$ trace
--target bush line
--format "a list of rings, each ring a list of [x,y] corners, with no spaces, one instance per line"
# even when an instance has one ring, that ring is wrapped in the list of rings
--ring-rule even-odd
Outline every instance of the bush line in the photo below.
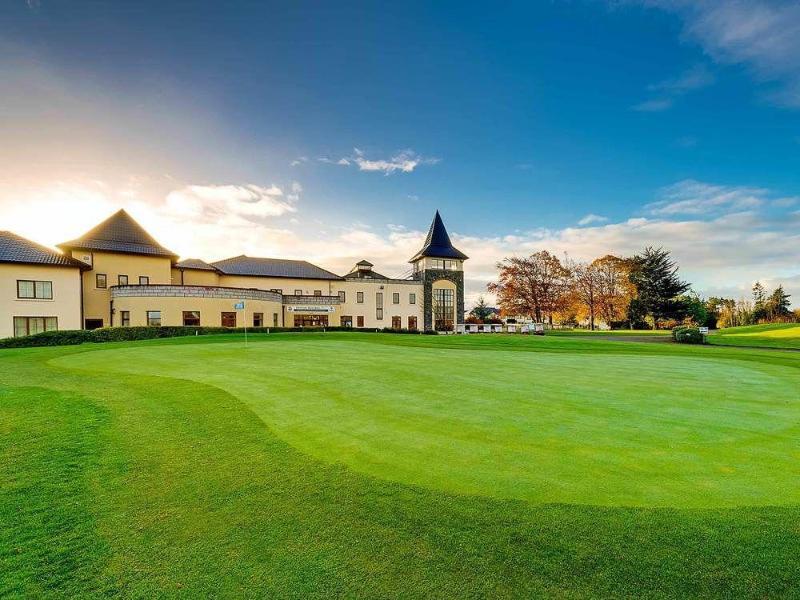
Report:
[[[237,333],[245,333],[245,328],[206,327],[202,326],[163,326],[159,327],[143,326],[114,327],[91,330],[69,330],[45,332],[23,337],[15,337],[0,339],[0,348],[14,348],[75,345],[86,343],[102,343],[203,335],[213,335]],[[436,334],[436,332],[386,328],[380,329],[332,326],[323,328],[281,327],[259,327],[247,328],[247,333],[257,335],[271,333],[296,332],[347,331],[370,333],[423,334]]]

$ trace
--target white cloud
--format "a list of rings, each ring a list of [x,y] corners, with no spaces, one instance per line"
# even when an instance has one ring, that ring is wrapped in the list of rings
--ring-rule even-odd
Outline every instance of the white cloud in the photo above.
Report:
[[[308,162],[308,158],[305,156],[300,156],[290,162],[290,166],[295,167],[296,167]]]
[[[642,102],[635,105],[632,108],[637,111],[642,112],[661,112],[667,110],[673,106],[673,100],[669,98],[664,98],[660,99],[655,99]]]
[[[297,210],[292,203],[298,199],[302,188],[295,182],[292,187],[292,194],[284,200],[283,190],[274,184],[269,187],[264,187],[252,184],[244,185],[189,185],[171,192],[167,195],[165,209],[169,214],[198,222],[211,223],[246,221],[280,216]]]
[[[352,155],[337,160],[326,157],[318,158],[320,162],[345,166],[356,165],[360,171],[373,172],[381,172],[388,175],[398,172],[408,173],[413,172],[419,165],[430,165],[438,163],[440,159],[420,156],[412,150],[405,150],[397,152],[389,159],[368,159],[362,150],[354,148]]]
[[[648,86],[647,90],[657,96],[634,106],[634,110],[645,112],[658,112],[667,110],[673,106],[676,99],[690,92],[706,87],[714,82],[714,77],[705,65],[696,65],[674,78],[665,80]]]
[[[591,213],[586,215],[578,221],[578,224],[582,226],[599,223],[607,222],[609,218]]]
[[[661,199],[644,207],[652,214],[664,216],[675,215],[704,215],[725,212],[747,211],[762,206],[769,194],[769,190],[758,188],[715,185],[694,180],[684,180],[665,188],[660,192]]]
[[[733,0],[724,2],[689,0],[644,0],[644,4],[677,13],[684,20],[684,34],[686,38],[699,44],[712,59],[723,64],[736,64],[745,66],[759,82],[772,82],[778,86],[767,93],[767,97],[776,103],[789,107],[800,108],[800,3],[792,1],[748,0]]]

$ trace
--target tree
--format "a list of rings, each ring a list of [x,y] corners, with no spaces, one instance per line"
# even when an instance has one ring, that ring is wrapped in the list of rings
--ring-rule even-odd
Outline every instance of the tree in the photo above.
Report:
[[[791,296],[785,293],[781,284],[766,299],[764,303],[764,307],[767,317],[771,321],[785,320],[792,315],[790,308],[791,304],[790,299]]]
[[[696,326],[706,326],[711,327],[716,325],[716,318],[710,316],[708,305],[696,292],[691,291],[678,299],[683,303],[686,313],[687,318]]]
[[[635,295],[635,289],[631,284],[629,278],[630,264],[628,260],[611,255],[607,255],[593,261],[592,265],[596,268],[599,280],[599,286],[598,309],[600,316],[605,323],[610,326],[615,322],[625,320],[627,316],[627,311],[630,301]]]
[[[685,307],[678,297],[689,289],[689,284],[680,280],[677,274],[678,270],[668,251],[662,248],[655,249],[648,246],[642,253],[633,257],[631,261],[630,281],[635,286],[640,310],[653,319],[653,329],[658,328],[659,322],[666,319],[682,319],[685,314]]]
[[[547,316],[552,324],[552,314],[561,307],[564,299],[569,272],[555,256],[546,251],[541,251],[526,257],[513,257],[507,258],[497,264],[499,271],[498,281],[488,284],[487,289],[497,296],[500,307],[505,315],[526,315],[541,323]]]
[[[594,263],[578,263],[570,265],[572,290],[578,301],[588,310],[590,326],[591,331],[595,329],[595,315],[600,300],[601,278],[599,270]]]
[[[766,298],[765,287],[757,280],[752,289],[753,303],[753,321],[756,323],[767,319]]]
[[[471,310],[470,315],[482,322],[489,318],[493,312],[491,308],[487,305],[483,296],[480,296],[474,308]]]

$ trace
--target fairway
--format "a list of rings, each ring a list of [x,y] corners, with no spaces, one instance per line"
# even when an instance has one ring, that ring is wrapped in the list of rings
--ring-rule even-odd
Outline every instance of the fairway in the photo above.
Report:
[[[723,345],[780,348],[800,350],[800,325],[793,323],[778,323],[773,324],[733,327],[720,330],[709,336],[709,341],[714,344]]]
[[[602,353],[533,353],[367,344],[363,337],[343,340],[297,339],[284,343],[189,345],[167,348],[139,347],[72,355],[55,361],[58,366],[88,370],[174,377],[211,384],[238,397],[281,438],[302,451],[329,463],[340,463],[374,476],[446,491],[534,501],[609,505],[699,507],[797,503],[800,498],[800,486],[795,486],[800,432],[800,372],[757,362],[744,362],[693,356],[614,355]]]
[[[800,393],[800,352],[612,341],[586,336],[415,336],[333,333],[254,335],[246,346],[238,335],[1,351],[0,356],[0,596],[68,596],[455,597],[771,597],[790,594],[800,582]]]

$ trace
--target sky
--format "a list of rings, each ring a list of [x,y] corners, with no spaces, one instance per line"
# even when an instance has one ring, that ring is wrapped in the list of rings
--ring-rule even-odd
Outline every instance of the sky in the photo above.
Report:
[[[671,249],[683,275],[701,295],[747,296],[754,281],[784,286],[800,307],[800,3],[771,1],[567,1],[486,3],[156,2],[68,2],[52,0],[0,1],[0,226],[50,246],[74,238],[121,207],[126,209],[166,246],[182,256],[214,260],[240,254],[307,259],[342,274],[364,257],[380,272],[400,277],[409,271],[408,259],[419,249],[435,210],[439,208],[456,246],[470,256],[465,268],[469,306],[495,276],[498,260],[543,249],[581,261],[609,254],[630,255],[649,245]]]

